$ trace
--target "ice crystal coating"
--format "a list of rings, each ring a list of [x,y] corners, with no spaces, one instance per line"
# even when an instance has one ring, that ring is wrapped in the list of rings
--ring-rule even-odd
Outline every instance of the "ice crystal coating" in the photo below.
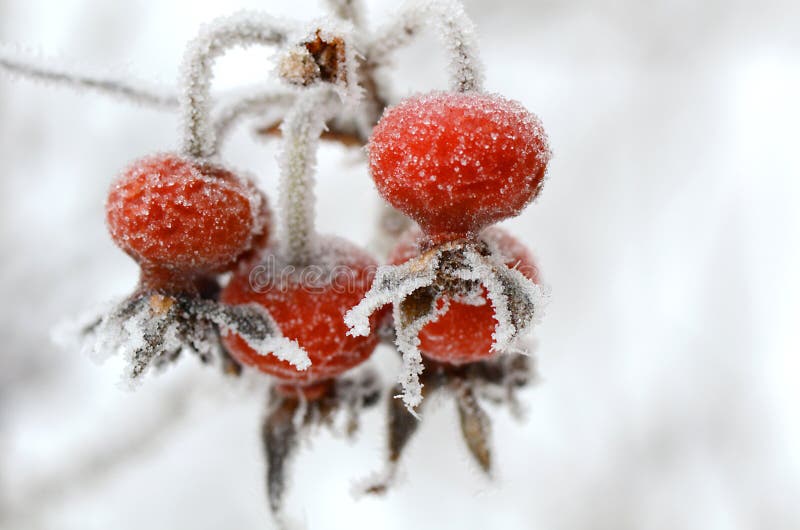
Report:
[[[419,333],[426,326],[436,322],[448,309],[451,299],[474,301],[478,287],[483,286],[487,297],[492,305],[496,322],[493,332],[491,350],[495,352],[513,352],[517,341],[541,318],[546,298],[542,289],[516,270],[508,268],[502,256],[495,255],[489,246],[480,242],[461,241],[441,245],[400,265],[389,265],[379,268],[372,287],[361,302],[345,315],[345,320],[353,335],[359,336],[369,332],[371,328],[370,317],[377,309],[389,303],[393,304],[397,346],[403,357],[403,369],[399,381],[403,390],[401,397],[410,412],[422,401],[422,387],[419,377],[423,370]]]
[[[12,75],[53,84],[72,87],[77,89],[94,91],[145,106],[167,108],[177,107],[178,101],[175,95],[166,90],[150,86],[144,82],[113,76],[109,74],[90,73],[66,66],[63,59],[45,58],[32,53],[24,53],[7,45],[0,44],[0,69]]]
[[[370,169],[379,192],[388,202],[417,221],[434,240],[454,239],[477,233],[485,226],[517,214],[536,197],[542,186],[550,154],[547,139],[539,119],[517,102],[495,95],[473,94],[432,93],[407,99],[385,113],[375,128],[368,147]]]
[[[424,356],[442,362],[458,364],[477,361],[492,356],[495,352],[492,348],[496,323],[494,306],[489,302],[486,288],[480,287],[472,292],[458,293],[454,296],[443,294],[438,303],[443,307],[447,306],[447,310],[443,315],[420,330],[419,335],[420,342],[419,347]],[[538,272],[533,258],[525,247],[506,231],[498,227],[491,227],[480,233],[480,240],[488,245],[492,253],[510,269],[517,270],[534,283],[538,283]],[[389,257],[389,263],[397,265],[419,256],[421,252],[420,244],[424,242],[424,237],[419,229],[412,229],[405,233]],[[509,342],[504,337],[500,336],[502,343]],[[503,306],[503,299],[496,302]]]
[[[296,341],[307,353],[311,361],[310,369],[300,372],[290,365],[275,358],[257,355],[235,332],[224,338],[224,342],[233,357],[244,364],[255,367],[284,381],[301,385],[308,385],[334,377],[366,360],[377,345],[378,337],[374,334],[358,337],[349,336],[343,320],[344,313],[362,298],[369,288],[377,265],[373,258],[353,244],[338,238],[320,238],[310,265],[297,267],[269,250],[264,254],[265,258],[259,266],[239,268],[221,294],[221,300],[227,304],[258,304],[269,312],[283,336]],[[378,318],[376,314],[369,323],[376,326]]]
[[[107,225],[114,241],[145,268],[162,268],[177,272],[209,272],[223,269],[231,265],[238,256],[252,247],[254,236],[268,234],[268,213],[265,196],[252,185],[222,167],[192,161],[171,153],[166,153],[143,158],[130,165],[112,185],[106,204]]]
[[[332,91],[326,87],[314,88],[299,97],[290,111],[284,119],[281,129],[284,139],[279,157],[279,164],[281,175],[280,183],[281,241],[281,255],[291,263],[298,265],[308,264],[314,249],[314,175],[316,168],[316,156],[320,136],[325,128],[325,122],[334,115],[337,109],[336,100]]]
[[[479,58],[474,25],[466,14],[463,6],[460,2],[448,0],[436,0],[432,1],[412,3],[395,15],[392,22],[376,32],[367,51],[370,60],[377,64],[383,64],[391,52],[405,44],[425,26],[433,25],[447,54],[451,90],[457,92],[478,92],[482,90],[483,78],[483,68]]]

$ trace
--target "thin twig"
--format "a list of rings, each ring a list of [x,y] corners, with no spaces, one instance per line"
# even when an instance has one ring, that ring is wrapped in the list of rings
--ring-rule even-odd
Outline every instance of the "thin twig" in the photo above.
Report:
[[[54,85],[88,90],[111,96],[140,105],[161,108],[173,109],[178,107],[178,99],[175,94],[168,91],[145,87],[144,83],[131,80],[119,79],[70,70],[62,66],[54,66],[55,60],[14,53],[7,47],[3,46],[0,50],[0,69],[22,78],[50,83]]]

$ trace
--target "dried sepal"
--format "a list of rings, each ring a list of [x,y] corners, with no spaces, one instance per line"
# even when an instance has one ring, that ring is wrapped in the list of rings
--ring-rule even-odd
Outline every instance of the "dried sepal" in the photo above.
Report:
[[[286,468],[290,459],[297,447],[297,429],[295,419],[300,408],[300,399],[282,399],[273,404],[262,426],[262,442],[266,459],[266,477],[268,504],[273,514],[279,514],[282,508],[284,495],[287,487],[286,482]]]
[[[218,359],[227,373],[238,374],[240,368],[226,353],[220,342],[220,328],[223,333],[234,331],[245,339],[256,351],[276,356],[293,364],[301,370],[311,365],[306,352],[293,341],[283,338],[268,313],[260,306],[227,306],[216,301],[192,296],[169,296],[158,293],[143,291],[130,297],[80,330],[85,349],[98,360],[117,353],[127,360],[126,379],[130,384],[135,384],[152,368],[162,368],[172,363],[184,350],[196,354],[204,364]]]
[[[470,452],[485,473],[491,474],[491,423],[489,417],[480,405],[472,388],[465,384],[458,384],[455,389],[455,394],[461,429],[463,437]]]
[[[278,70],[280,77],[291,84],[302,86],[308,86],[317,82],[321,82],[344,85],[348,84],[347,55],[347,45],[341,36],[335,35],[326,39],[321,30],[317,30],[311,38],[287,50],[280,59]]]
[[[388,302],[393,304],[397,347],[403,357],[403,369],[400,379],[403,401],[410,411],[421,402],[422,396],[419,375],[424,368],[418,335],[424,326],[436,320],[447,311],[449,298],[467,300],[476,297],[480,286],[485,287],[497,321],[492,349],[498,352],[514,352],[517,342],[542,315],[546,297],[541,288],[517,271],[509,268],[484,242],[456,241],[437,246],[425,253],[398,266],[383,266],[378,271],[371,289],[360,303],[346,314],[345,320],[353,335],[364,335],[370,332],[369,316]]]
[[[287,486],[287,467],[292,456],[296,453],[301,435],[318,426],[326,426],[335,433],[339,431],[336,426],[336,417],[344,415],[345,425],[341,432],[348,437],[352,437],[358,429],[360,411],[378,403],[381,385],[377,374],[370,370],[361,370],[357,373],[318,384],[311,391],[311,397],[307,396],[308,389],[285,387],[273,387],[270,392],[267,411],[262,428],[262,442],[266,459],[266,483],[269,506],[274,515],[280,520]]]
[[[491,443],[491,420],[479,401],[486,400],[494,404],[507,406],[515,416],[520,412],[515,392],[535,379],[535,372],[532,355],[527,352],[500,355],[486,360],[460,365],[441,363],[425,359],[426,369],[420,376],[424,398],[416,410],[421,413],[432,393],[442,391],[454,397],[457,406],[462,436],[469,451],[484,472],[491,476],[492,468]],[[387,448],[385,467],[382,471],[364,479],[357,486],[356,493],[381,494],[386,493],[396,480],[401,459],[421,422],[397,399],[388,399],[386,430]],[[390,392],[390,397],[402,392],[402,386],[396,385]]]

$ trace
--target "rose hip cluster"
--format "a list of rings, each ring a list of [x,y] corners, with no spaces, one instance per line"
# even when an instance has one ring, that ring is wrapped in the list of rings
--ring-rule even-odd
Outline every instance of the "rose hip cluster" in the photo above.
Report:
[[[112,184],[106,204],[106,221],[113,241],[140,265],[139,285],[130,296],[85,329],[103,347],[127,355],[131,380],[190,351],[205,361],[220,359],[228,373],[238,374],[245,365],[274,379],[263,431],[270,507],[280,512],[284,489],[284,465],[296,446],[300,428],[316,423],[331,423],[336,411],[348,412],[348,434],[356,431],[358,410],[375,403],[381,391],[377,376],[368,370],[345,374],[371,357],[381,339],[394,343],[403,365],[388,402],[389,473],[367,490],[384,491],[409,437],[414,433],[425,394],[446,389],[455,397],[465,441],[482,469],[490,471],[489,421],[477,398],[515,405],[513,390],[529,381],[532,369],[520,340],[541,316],[544,297],[535,260],[522,243],[495,223],[519,214],[540,193],[551,155],[540,120],[515,101],[483,92],[471,23],[458,2],[434,2],[402,12],[383,31],[365,32],[351,3],[331,2],[341,22],[351,29],[313,27],[300,38],[298,28],[255,13],[222,19],[204,29],[186,50],[179,98],[183,128],[180,150],[142,157],[124,170]],[[392,248],[381,267],[373,254],[342,238],[317,234],[314,221],[314,171],[320,138],[367,146],[369,172],[385,204],[383,213],[407,230],[382,233]],[[387,91],[373,71],[386,64],[389,53],[432,21],[442,31],[443,49],[449,53],[451,89],[409,97],[390,107],[383,96]],[[220,137],[237,115],[278,113],[279,121],[261,129],[281,134],[279,211],[273,215],[267,196],[252,176],[231,169],[219,156]],[[250,95],[212,119],[211,84],[215,59],[231,47],[255,44],[279,47],[279,77],[294,87],[286,94]],[[351,42],[362,43],[358,55]],[[352,30],[365,33],[354,40]]]

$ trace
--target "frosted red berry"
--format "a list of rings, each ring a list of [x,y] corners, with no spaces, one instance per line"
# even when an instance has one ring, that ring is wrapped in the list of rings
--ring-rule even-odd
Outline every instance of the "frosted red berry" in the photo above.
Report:
[[[472,305],[449,299],[449,310],[437,320],[426,325],[419,334],[420,343],[419,348],[423,355],[436,361],[454,364],[459,364],[487,359],[495,354],[491,349],[493,342],[492,335],[497,324],[494,315],[494,309],[484,288],[482,296],[485,303],[481,305]],[[479,239],[485,242],[500,256],[508,267],[515,268],[533,282],[538,283],[538,270],[534,259],[525,246],[503,229],[491,227],[480,233]],[[423,236],[419,230],[411,230],[405,233],[391,253],[389,260],[391,264],[400,264],[420,255]],[[444,298],[440,303],[440,308],[444,302]]]
[[[499,96],[474,93],[434,93],[406,99],[386,112],[374,129],[369,145],[370,169],[379,192],[389,203],[419,223],[425,231],[435,242],[474,235],[486,226],[517,214],[540,192],[550,155],[547,140],[539,119],[517,102]]]
[[[237,258],[250,251],[253,245],[268,238],[270,215],[265,196],[250,182],[219,166],[192,160],[176,154],[167,153],[140,159],[128,167],[111,186],[106,205],[107,226],[115,243],[135,259],[149,277],[203,274],[230,270]]]
[[[260,355],[246,344],[240,336],[231,334],[223,338],[224,343],[232,356],[243,364],[252,366],[285,382],[299,386],[313,385],[334,377],[366,360],[377,346],[378,338],[374,333],[364,337],[351,337],[344,322],[344,314],[361,300],[371,286],[378,263],[363,250],[339,238],[319,239],[319,251],[312,265],[294,269],[268,259],[255,268],[243,267],[237,270],[221,294],[221,301],[231,305],[257,303],[268,311],[285,337],[296,341],[308,354],[312,365],[303,372],[272,355]],[[375,314],[371,323],[376,326],[381,315]]]

